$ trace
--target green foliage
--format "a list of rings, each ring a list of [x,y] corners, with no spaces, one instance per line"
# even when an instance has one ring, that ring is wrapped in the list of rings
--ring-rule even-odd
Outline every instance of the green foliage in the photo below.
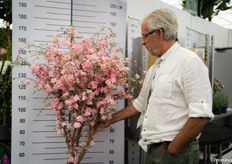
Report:
[[[220,94],[217,94],[213,96],[213,109],[220,109],[222,107],[223,101],[223,100]]]
[[[12,24],[12,0],[1,0],[0,3],[0,19],[3,19],[4,21],[9,23],[9,25]]]
[[[11,96],[12,90],[12,86],[11,81],[12,83],[11,72],[11,67],[8,67],[8,68],[5,74],[4,75],[0,73],[0,106],[0,124],[5,125],[10,125],[11,121],[11,104],[12,94]]]
[[[210,22],[214,16],[218,15],[220,11],[223,11],[228,10],[232,8],[232,6],[229,6],[229,4],[230,0],[198,0],[198,16],[203,17],[201,18],[208,19]],[[190,1],[188,0],[184,0],[182,1],[182,5],[185,9],[189,10],[186,7],[187,1]]]
[[[146,73],[146,71],[142,72],[142,71],[141,67],[140,69],[136,61],[132,61],[132,66],[131,73],[127,80],[128,84],[129,85],[128,90],[127,92],[134,97],[133,98],[133,99],[137,98],[141,90]],[[133,72],[133,68],[135,69]]]
[[[228,107],[229,99],[229,97],[223,93],[221,94],[215,94],[213,97],[213,109],[222,109],[224,107]]]
[[[1,24],[0,31],[0,50],[4,49],[7,50],[5,53],[0,52],[0,104],[0,125],[10,125],[11,123],[11,117],[12,95],[12,73],[11,66],[8,66],[8,63],[11,62],[12,58],[12,46],[11,33],[10,26],[12,23],[12,0],[1,0],[0,3],[0,19],[3,19],[3,24]],[[4,66],[7,68],[5,72],[3,68]]]
[[[213,89],[213,108],[216,109],[216,108],[220,109],[224,107],[228,107],[229,101],[229,96],[224,93],[223,90],[225,87],[220,81],[215,78],[214,80]]]
[[[228,107],[229,101],[229,96],[228,96],[224,94],[222,94],[222,107]]]

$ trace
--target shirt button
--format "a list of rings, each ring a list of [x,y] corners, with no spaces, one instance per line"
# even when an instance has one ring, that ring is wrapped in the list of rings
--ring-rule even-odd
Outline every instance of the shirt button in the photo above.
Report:
[[[201,103],[203,103],[203,100],[201,100]]]
[[[147,116],[144,117],[147,118]]]
[[[146,129],[142,130],[145,131],[145,130]]]

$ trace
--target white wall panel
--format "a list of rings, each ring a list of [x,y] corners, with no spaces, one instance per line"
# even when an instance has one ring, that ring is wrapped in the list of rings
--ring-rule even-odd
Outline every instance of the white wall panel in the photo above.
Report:
[[[165,3],[158,0],[128,0],[128,16],[139,20],[143,19],[145,15],[146,15],[154,10],[161,8],[169,8],[174,11],[178,18],[179,27],[178,31],[179,33],[178,35],[179,43],[183,46],[185,42],[186,30],[186,26],[192,29],[200,32],[204,34],[214,35],[215,37],[215,47],[223,47],[232,46],[232,30],[230,30],[230,34],[229,35],[229,30],[219,26],[213,23],[196,16],[193,16],[187,12],[176,8],[170,5]]]
[[[229,43],[229,30],[213,23],[211,25],[213,28],[213,32],[212,34],[216,37],[214,38],[215,42],[215,47],[217,48],[228,47]]]
[[[228,47],[232,47],[232,29],[230,29],[229,31],[228,38],[229,38],[228,41],[229,39],[228,43]]]
[[[158,9],[162,7],[162,2],[161,2],[158,0],[128,0],[128,4],[129,4],[127,9],[128,15],[129,17],[134,18],[141,20],[149,13],[153,11],[154,10]]]

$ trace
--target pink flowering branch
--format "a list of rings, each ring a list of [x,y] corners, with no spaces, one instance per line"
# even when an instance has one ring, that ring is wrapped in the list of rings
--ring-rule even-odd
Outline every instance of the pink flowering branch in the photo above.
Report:
[[[64,136],[68,151],[68,158],[67,163],[78,164],[83,158],[90,145],[94,144],[93,140],[97,127],[96,120],[100,118],[105,120],[111,118],[112,113],[116,111],[115,100],[125,98],[129,98],[133,97],[124,90],[128,87],[128,75],[129,69],[127,66],[129,61],[130,60],[118,57],[118,54],[124,52],[116,43],[112,41],[115,36],[111,30],[103,34],[104,29],[99,33],[90,38],[87,35],[82,38],[81,42],[77,42],[77,39],[80,39],[73,27],[69,27],[66,29],[61,29],[62,33],[58,35],[43,47],[37,46],[30,43],[27,44],[28,48],[33,48],[30,52],[33,58],[38,59],[42,56],[45,61],[42,65],[37,63],[31,65],[26,60],[19,58],[18,59],[24,62],[22,63],[30,66],[31,72],[37,78],[33,81],[39,90],[43,90],[53,100],[49,104],[56,114],[55,118],[57,126],[57,131],[59,134]]]

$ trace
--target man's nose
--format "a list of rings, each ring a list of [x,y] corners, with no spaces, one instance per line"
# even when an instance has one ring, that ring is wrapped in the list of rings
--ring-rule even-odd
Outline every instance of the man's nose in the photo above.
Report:
[[[145,39],[142,39],[141,44],[144,45],[147,43],[143,40]]]

